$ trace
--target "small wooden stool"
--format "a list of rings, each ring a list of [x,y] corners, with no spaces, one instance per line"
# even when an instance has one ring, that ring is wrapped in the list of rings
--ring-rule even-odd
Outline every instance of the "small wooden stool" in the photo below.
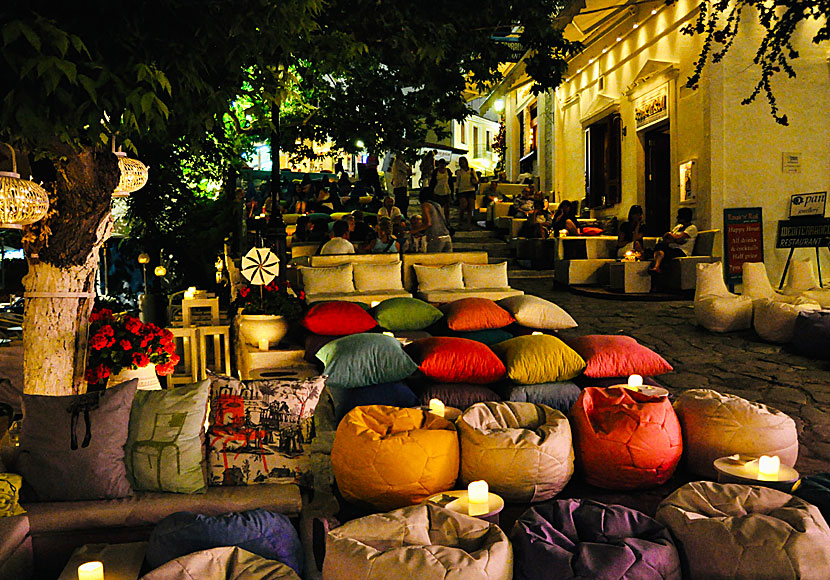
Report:
[[[199,374],[197,347],[197,337],[196,328],[191,328],[173,327],[168,329],[173,334],[176,345],[176,351],[181,357],[184,367],[184,373],[167,375],[167,388],[171,388],[177,384],[185,384],[197,382]],[[181,340],[182,345],[180,350],[179,344],[179,340]]]
[[[182,323],[184,327],[192,327],[193,309],[210,309],[211,324],[215,326],[220,324],[219,302],[218,298],[196,298],[188,299],[186,298],[182,300]]]
[[[199,362],[199,375],[201,379],[207,379],[207,337],[213,337],[213,366],[212,371],[226,375],[230,375],[231,371],[230,344],[230,327],[227,325],[214,325],[212,326],[201,326],[194,329],[198,334]],[[224,338],[224,344],[221,343]]]

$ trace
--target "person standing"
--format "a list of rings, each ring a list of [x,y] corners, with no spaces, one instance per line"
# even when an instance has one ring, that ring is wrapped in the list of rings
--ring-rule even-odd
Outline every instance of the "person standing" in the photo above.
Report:
[[[435,150],[426,153],[420,163],[419,168],[420,173],[419,186],[422,189],[428,186],[432,174],[435,168]]]
[[[451,173],[447,168],[447,163],[445,159],[439,159],[436,163],[436,167],[432,174],[430,181],[430,189],[432,193],[432,202],[436,203],[443,208],[444,217],[446,222],[449,223],[449,208],[452,191]]]
[[[397,153],[392,164],[392,180],[391,178],[395,206],[399,208],[405,219],[407,216],[409,202],[408,195],[408,188],[410,177],[414,174],[411,168],[405,161],[400,153]]]
[[[379,164],[379,159],[374,153],[370,153],[367,158],[366,163],[367,181],[366,186],[373,189],[375,198],[379,198],[384,195],[381,187],[378,170]]]
[[[475,205],[476,191],[478,184],[478,180],[474,170],[470,167],[467,158],[463,156],[459,158],[459,167],[456,172],[456,188],[459,207],[459,229],[471,229],[473,224],[473,212]]]
[[[443,213],[441,206],[434,201],[433,196],[428,189],[422,189],[419,197],[420,199],[423,216],[423,223],[417,227],[413,224],[410,230],[411,235],[415,235],[423,231],[426,235],[428,253],[448,252],[452,252],[452,241],[448,226]]]

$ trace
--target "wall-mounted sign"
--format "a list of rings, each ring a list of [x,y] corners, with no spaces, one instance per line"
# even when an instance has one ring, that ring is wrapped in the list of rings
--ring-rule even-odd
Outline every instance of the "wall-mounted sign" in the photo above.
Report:
[[[795,217],[812,216],[824,217],[826,205],[827,192],[812,192],[814,193],[796,194],[791,196],[789,216],[791,218]]]
[[[801,168],[800,160],[801,156],[801,153],[795,152],[782,152],[782,173],[799,173]]]
[[[636,100],[634,104],[634,108],[636,125],[637,130],[643,129],[668,117],[668,83],[650,92]]]
[[[763,246],[762,207],[754,208],[732,208],[724,209],[724,227],[725,231],[724,240],[724,269],[726,282],[732,286],[742,280],[742,263],[747,262],[763,262]]]
[[[691,159],[679,165],[679,170],[680,192],[680,203],[693,203],[696,199],[697,182],[696,159]]]
[[[801,218],[793,220],[779,220],[778,225],[776,248],[793,248],[830,247],[830,219],[815,218]]]

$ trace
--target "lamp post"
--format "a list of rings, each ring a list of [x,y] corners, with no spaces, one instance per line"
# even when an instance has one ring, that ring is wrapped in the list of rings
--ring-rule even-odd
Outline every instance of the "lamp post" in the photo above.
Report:
[[[138,263],[142,265],[143,277],[143,291],[146,296],[147,290],[147,265],[150,261],[150,256],[146,253],[141,253],[138,257]]]

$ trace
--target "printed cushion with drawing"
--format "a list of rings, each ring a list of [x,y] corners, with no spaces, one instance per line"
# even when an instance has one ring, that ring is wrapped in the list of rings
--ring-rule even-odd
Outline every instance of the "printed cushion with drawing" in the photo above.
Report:
[[[308,448],[314,436],[313,415],[325,382],[325,377],[320,376],[302,380],[279,379],[243,381],[210,373],[211,389],[208,440],[209,484],[230,486],[266,483],[297,483],[310,485],[311,469]]]
[[[202,464],[203,457],[202,438],[210,383],[205,380],[197,383],[166,390],[141,390],[137,392],[131,410],[128,437],[125,449],[125,460],[128,476],[134,490],[162,491],[180,493],[193,493],[203,491],[206,485]]]
[[[22,484],[22,478],[20,475],[11,473],[0,473],[0,517],[15,516],[25,513],[25,511],[19,504],[19,494]]]

